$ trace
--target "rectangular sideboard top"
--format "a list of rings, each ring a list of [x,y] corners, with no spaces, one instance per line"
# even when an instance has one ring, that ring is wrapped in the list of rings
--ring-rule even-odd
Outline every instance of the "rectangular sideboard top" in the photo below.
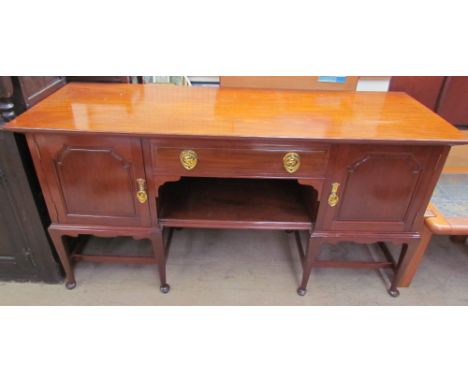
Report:
[[[244,138],[281,138],[352,142],[383,142],[428,144],[433,143],[459,144],[468,143],[466,137],[453,126],[406,94],[395,92],[327,92],[189,87],[163,85],[71,83],[62,88],[6,125],[6,129],[23,132],[29,131],[116,134],[127,134],[143,136],[166,136]]]

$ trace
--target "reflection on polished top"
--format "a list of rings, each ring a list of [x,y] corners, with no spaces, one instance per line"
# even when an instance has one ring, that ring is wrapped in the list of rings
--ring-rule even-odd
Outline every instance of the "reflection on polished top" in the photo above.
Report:
[[[351,141],[389,141],[431,143],[429,142],[468,143],[465,137],[457,129],[404,93],[370,92],[320,92],[302,91],[198,88],[172,86],[125,84],[72,84],[67,85],[8,124],[5,128],[17,131],[31,130],[38,131],[124,134],[161,136],[166,135],[225,137],[284,138]]]

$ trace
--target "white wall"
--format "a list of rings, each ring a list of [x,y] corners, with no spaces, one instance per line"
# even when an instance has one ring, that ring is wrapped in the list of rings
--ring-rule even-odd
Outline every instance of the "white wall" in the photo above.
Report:
[[[391,77],[364,77],[364,76],[359,78],[356,91],[388,91],[390,80]]]

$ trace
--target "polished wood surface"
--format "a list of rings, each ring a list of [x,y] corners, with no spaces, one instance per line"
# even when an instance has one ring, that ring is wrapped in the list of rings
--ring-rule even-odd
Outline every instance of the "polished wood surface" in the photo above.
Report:
[[[385,232],[417,230],[421,222],[418,212],[422,205],[426,206],[430,197],[425,191],[434,187],[433,171],[444,163],[446,153],[442,153],[439,147],[368,145],[343,145],[330,154],[335,159],[329,170],[329,183],[324,186],[326,195],[330,191],[332,183],[337,182],[341,185],[338,190],[339,202],[337,206],[333,208],[322,209],[324,213],[323,220],[319,220],[317,228],[327,230],[349,230],[370,232],[375,231]]]
[[[5,128],[17,131],[32,131],[117,134],[165,136],[255,138],[285,139],[290,138],[337,142],[380,142],[406,144],[460,144],[468,141],[457,129],[407,95],[400,93],[348,92],[320,92],[199,88],[128,84],[81,84],[73,83],[67,85],[27,112],[9,123]]]
[[[124,226],[150,226],[150,214],[148,203],[139,203],[135,197],[137,190],[137,178],[146,179],[140,142],[138,138],[118,137],[107,137],[96,140],[89,136],[73,136],[38,134],[28,137],[30,145],[38,155],[33,158],[37,161],[38,174],[43,184],[47,186],[46,200],[53,211],[52,218],[54,222],[65,224],[76,223],[94,225],[102,224]]]
[[[468,234],[468,217],[456,217],[444,216],[444,214],[440,212],[436,205],[430,203],[426,212],[425,217],[425,224],[428,228],[433,234],[452,235],[464,235]]]
[[[297,182],[289,180],[270,180],[223,179],[203,178],[187,178],[180,181],[167,183],[160,193],[163,201],[159,215],[161,225],[171,227],[239,228],[311,230],[314,219],[307,207],[308,202],[303,189]]]
[[[282,140],[281,144],[277,144],[273,141],[262,141],[261,143],[237,142],[234,146],[232,141],[208,139],[203,140],[187,139],[176,139],[150,139],[151,157],[154,172],[159,175],[200,176],[247,177],[290,177],[294,178],[315,177],[323,177],[327,167],[329,152],[329,145],[323,144],[304,144],[304,142],[293,142]],[[181,164],[179,156],[182,151],[188,149],[197,153],[198,163],[194,169],[187,171]],[[284,169],[283,158],[288,152],[297,153],[300,159],[300,166],[295,172],[289,173]]]
[[[72,288],[76,285],[71,258],[88,260],[89,256],[71,253],[62,239],[67,235],[126,236],[150,239],[153,249],[153,261],[157,263],[163,292],[170,290],[166,280],[166,253],[163,234],[175,227],[241,228],[307,230],[309,241],[302,260],[303,272],[298,294],[304,295],[312,268],[320,266],[347,266],[355,268],[391,268],[394,272],[389,293],[398,296],[397,286],[413,262],[415,250],[421,238],[423,215],[452,144],[468,143],[465,135],[410,97],[401,93],[351,93],[191,88],[173,86],[104,84],[70,84],[8,125],[10,129],[25,132],[53,223],[49,230],[67,275],[67,286]],[[389,241],[403,246],[398,260],[379,261],[375,264],[364,262],[321,261],[319,257],[322,245],[342,241],[370,243]],[[301,166],[289,173],[283,159],[289,152],[300,158]],[[197,154],[197,165],[190,169],[180,160],[183,151]],[[144,181],[146,196],[141,203],[138,198],[139,181]]]
[[[402,77],[392,77],[389,90],[392,91],[401,91],[405,92],[419,101],[441,116],[452,124],[459,126],[468,126],[468,76],[404,76]]]

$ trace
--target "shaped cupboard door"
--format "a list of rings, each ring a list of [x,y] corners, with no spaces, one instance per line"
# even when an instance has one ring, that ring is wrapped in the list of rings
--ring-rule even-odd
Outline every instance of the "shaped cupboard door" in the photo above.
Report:
[[[148,201],[140,202],[136,196],[139,189],[138,179],[146,180],[140,138],[57,135],[39,135],[29,136],[29,144],[35,160],[36,167],[40,167],[43,174],[39,174],[45,193],[49,193],[48,206],[53,221],[65,224],[115,225],[122,226],[146,226],[150,224],[150,216]]]
[[[423,211],[427,205],[444,159],[443,149],[424,146],[384,146],[350,145],[341,147],[336,150],[335,162],[331,165],[333,169],[325,186],[321,205],[325,207],[319,223],[326,230],[397,232],[416,230],[420,229],[416,225],[422,223],[422,216],[416,216],[418,211]]]

